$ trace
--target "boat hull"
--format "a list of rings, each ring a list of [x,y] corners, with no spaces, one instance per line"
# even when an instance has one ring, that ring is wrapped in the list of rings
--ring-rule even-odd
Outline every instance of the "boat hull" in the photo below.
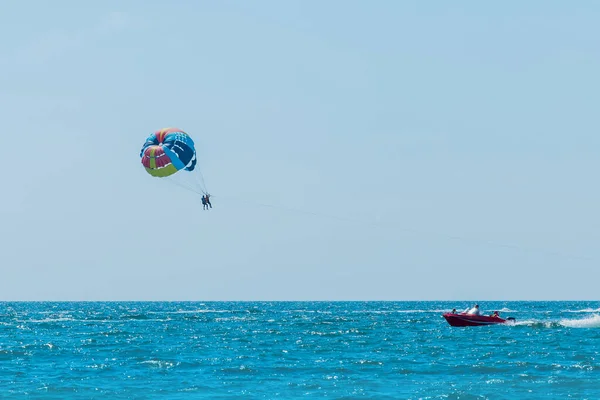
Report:
[[[478,326],[489,325],[502,324],[514,318],[504,319],[499,317],[481,316],[465,314],[458,314],[446,313],[442,315],[450,325],[456,327]]]

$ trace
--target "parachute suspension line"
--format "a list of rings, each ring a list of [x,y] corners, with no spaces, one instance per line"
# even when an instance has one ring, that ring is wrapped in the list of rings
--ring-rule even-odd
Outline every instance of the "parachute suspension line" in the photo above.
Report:
[[[179,187],[191,192],[198,194],[205,194],[201,191],[198,191],[198,190],[190,186],[184,184],[180,182],[174,181],[176,180],[171,179],[171,177],[166,177],[166,179],[165,180]]]
[[[292,208],[246,200],[235,197],[220,197],[220,199],[266,208],[274,209],[286,212],[301,214],[358,224],[361,224],[377,228],[382,228],[414,234],[429,236],[435,236],[442,239],[466,242],[487,246],[506,248],[518,251],[542,254],[550,256],[596,262],[597,260],[592,257],[584,255],[573,254],[540,248],[535,248],[508,243],[497,242],[480,238],[467,237],[450,234],[431,232],[408,228],[382,224],[376,221],[363,220],[304,210],[302,209]]]
[[[201,188],[201,190],[205,195],[208,194],[208,190],[206,187],[206,186],[203,175],[200,169],[200,168],[197,167],[196,170],[196,174],[194,174],[196,181]]]

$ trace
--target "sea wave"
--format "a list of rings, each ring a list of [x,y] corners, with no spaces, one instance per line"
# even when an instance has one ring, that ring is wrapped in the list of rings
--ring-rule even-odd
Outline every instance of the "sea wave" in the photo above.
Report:
[[[572,313],[600,313],[600,308],[592,309],[594,308],[584,308],[586,309],[576,310],[566,310],[563,312]]]

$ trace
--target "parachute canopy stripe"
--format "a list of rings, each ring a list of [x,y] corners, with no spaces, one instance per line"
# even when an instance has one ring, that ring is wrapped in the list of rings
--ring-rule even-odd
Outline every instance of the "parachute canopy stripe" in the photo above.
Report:
[[[194,147],[194,143],[192,139],[188,136],[186,134],[176,133],[169,133],[164,137],[163,142],[165,143],[180,142],[184,144],[189,147]]]
[[[164,142],[167,135],[174,133],[183,133],[183,135],[188,136],[184,132],[177,128],[164,128],[154,133],[159,142],[160,143]]]
[[[158,169],[156,169],[146,168],[146,171],[151,175],[155,177],[166,177],[175,174],[178,170],[171,164],[166,167]]]
[[[159,146],[149,146],[144,152],[144,156],[142,159],[142,164],[147,168],[156,169],[165,167],[171,163],[171,158],[170,154],[166,153],[166,149]]]
[[[176,151],[173,151],[167,147],[162,147],[161,151],[168,156],[175,168],[178,170],[184,169],[187,166],[181,161],[187,157],[193,157],[193,150],[188,148],[187,152],[192,153],[189,155],[186,153],[180,153]]]

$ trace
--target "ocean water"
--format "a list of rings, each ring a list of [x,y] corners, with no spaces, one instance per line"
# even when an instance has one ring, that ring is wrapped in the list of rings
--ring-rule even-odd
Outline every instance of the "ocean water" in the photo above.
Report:
[[[455,307],[461,311],[474,302],[17,302],[0,302],[0,398],[53,399],[137,399],[320,398],[343,399],[367,398],[380,399],[600,399],[600,302],[478,302],[484,312],[500,310],[503,317],[516,317],[515,324],[462,328],[451,328],[440,315]]]

